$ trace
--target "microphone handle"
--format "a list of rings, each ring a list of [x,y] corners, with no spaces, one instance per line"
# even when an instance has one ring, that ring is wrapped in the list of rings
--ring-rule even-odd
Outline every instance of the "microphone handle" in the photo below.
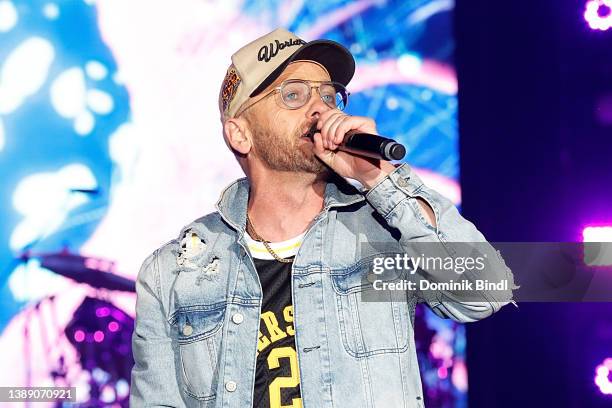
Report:
[[[345,137],[344,142],[337,148],[340,150],[363,156],[390,161],[391,160],[400,160],[406,155],[406,150],[403,145],[391,139],[376,135],[361,133],[353,133],[349,132]]]

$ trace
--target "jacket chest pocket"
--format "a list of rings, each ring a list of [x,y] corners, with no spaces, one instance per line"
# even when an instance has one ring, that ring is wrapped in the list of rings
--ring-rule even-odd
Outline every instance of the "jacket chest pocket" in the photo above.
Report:
[[[364,259],[356,264],[341,270],[332,270],[330,274],[336,296],[337,316],[343,344],[347,352],[352,356],[357,358],[386,353],[397,353],[407,350],[409,343],[409,308],[405,291],[395,290],[378,291],[373,288],[372,280],[377,279],[388,282],[399,282],[402,276],[374,275],[371,268],[373,256]]]
[[[225,305],[219,305],[207,310],[184,310],[193,308],[178,309],[175,322],[178,333],[178,351],[184,391],[193,398],[204,401],[209,401],[215,399],[218,380],[219,357],[221,349],[222,329],[225,312]]]

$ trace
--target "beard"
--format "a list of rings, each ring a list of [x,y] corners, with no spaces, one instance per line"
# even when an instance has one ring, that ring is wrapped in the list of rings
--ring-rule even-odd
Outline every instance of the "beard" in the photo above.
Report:
[[[256,154],[266,165],[270,169],[278,171],[305,173],[320,175],[328,174],[329,170],[315,155],[312,143],[305,143],[301,138],[303,134],[300,129],[295,130],[290,137],[279,134],[270,129],[266,129],[253,123],[252,129],[253,139],[253,147]]]

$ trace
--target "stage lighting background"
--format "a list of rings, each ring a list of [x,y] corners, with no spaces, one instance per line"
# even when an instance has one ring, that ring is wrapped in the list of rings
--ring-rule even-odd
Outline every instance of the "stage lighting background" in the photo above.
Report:
[[[344,43],[357,58],[357,71],[350,85],[349,114],[375,117],[381,134],[401,140],[408,148],[406,161],[415,167],[426,183],[459,204],[456,109],[457,105],[451,17],[453,2],[436,0],[380,1],[159,1],[0,1],[0,38],[0,214],[0,361],[9,368],[0,375],[2,385],[53,385],[50,373],[61,354],[70,362],[70,379],[81,388],[80,399],[85,400],[88,374],[78,367],[76,353],[61,332],[87,295],[107,299],[133,316],[134,295],[94,291],[42,268],[34,256],[27,264],[17,259],[28,248],[33,255],[64,250],[113,261],[115,273],[134,279],[142,260],[156,248],[176,236],[182,226],[212,210],[222,188],[242,173],[222,140],[217,104],[218,90],[233,50],[280,25],[307,39],[328,38]],[[464,327],[442,319],[419,307],[416,338],[426,401],[438,407],[464,407],[468,376],[464,361]],[[30,340],[23,337],[27,327]]]

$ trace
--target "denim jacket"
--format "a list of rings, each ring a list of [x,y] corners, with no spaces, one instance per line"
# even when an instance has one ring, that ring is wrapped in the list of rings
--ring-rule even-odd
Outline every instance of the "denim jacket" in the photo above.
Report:
[[[401,251],[411,242],[436,242],[449,247],[455,242],[481,242],[495,252],[475,226],[463,218],[449,200],[426,186],[407,164],[402,164],[365,194],[343,180],[327,183],[323,210],[311,223],[292,265],[292,295],[296,347],[303,407],[423,407],[423,396],[414,340],[414,310],[419,298],[412,293],[404,292],[385,302],[362,302],[360,294],[372,254],[362,250],[366,242],[385,242]],[[134,367],[132,373],[130,402],[132,407],[150,406],[247,408],[252,406],[262,291],[256,270],[244,240],[249,183],[241,178],[226,188],[217,204],[217,211],[201,218],[184,228],[178,238],[159,248],[144,261],[137,279],[136,327],[133,336]],[[480,301],[466,301],[454,292],[440,293],[440,297],[426,299],[428,304],[438,316],[462,322],[476,321],[490,315],[509,302],[482,291]],[[424,199],[435,212],[436,226],[431,226],[422,215],[416,198]],[[500,256],[493,255],[499,267],[512,279],[512,275]]]

